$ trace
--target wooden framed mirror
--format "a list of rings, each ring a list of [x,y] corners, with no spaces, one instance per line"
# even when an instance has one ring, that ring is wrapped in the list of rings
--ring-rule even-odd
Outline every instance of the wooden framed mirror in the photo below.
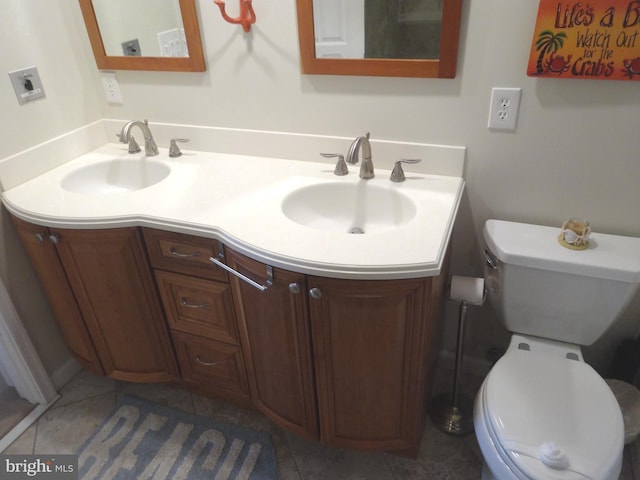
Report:
[[[454,78],[456,73],[462,0],[296,0],[302,69],[304,74]],[[322,40],[324,33],[319,31],[323,24],[328,30],[328,45],[338,46],[344,43],[341,32],[359,32],[363,39],[356,40],[361,44],[358,53],[346,57],[339,51],[323,51]],[[425,32],[432,37],[435,49],[412,52],[416,44],[422,45],[423,41],[414,38],[424,38]],[[373,37],[389,30],[397,31],[404,38],[392,41]],[[425,30],[415,25],[420,16],[427,19]],[[360,18],[355,26],[350,18],[354,9]],[[327,12],[322,9],[329,11],[333,8],[336,12],[333,18],[324,18]],[[432,22],[439,31],[427,28]],[[407,31],[419,32],[411,38]],[[396,43],[395,48],[388,48],[390,43]],[[416,13],[421,8],[424,12]]]
[[[131,11],[131,3],[126,0],[121,0],[121,15],[117,3],[112,0],[103,8],[98,0],[79,0],[82,13],[98,68],[108,70],[192,71],[201,72],[206,69],[196,9],[195,0],[161,0],[167,3],[167,8],[174,10],[177,24],[173,24],[170,30],[153,33],[157,37],[146,44],[150,46],[155,42],[161,43],[156,49],[139,47],[144,43],[137,41],[138,34],[127,29],[126,33],[112,31],[112,25],[122,26],[118,22],[119,18],[122,24],[132,19],[131,24],[140,23],[141,15],[134,15]],[[151,0],[145,17],[153,28],[168,29],[160,19],[155,18],[150,13],[158,11],[158,0]],[[162,34],[175,36],[165,44],[177,45],[181,52],[176,56],[165,56],[173,53],[162,50]],[[115,22],[105,17],[107,12],[115,18]],[[145,54],[145,50],[150,51],[150,56]],[[118,47],[113,47],[114,40]]]

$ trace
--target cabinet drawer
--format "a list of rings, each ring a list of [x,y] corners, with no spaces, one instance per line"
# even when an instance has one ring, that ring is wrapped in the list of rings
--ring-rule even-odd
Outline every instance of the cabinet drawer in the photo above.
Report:
[[[218,242],[214,240],[205,238],[147,228],[143,228],[143,232],[151,263],[154,267],[221,281],[229,281],[226,272],[209,261],[209,257],[215,257],[219,254]]]
[[[169,324],[172,329],[238,345],[238,334],[230,286],[224,283],[157,270],[155,274]]]
[[[208,339],[179,332],[172,331],[173,338],[180,367],[182,371],[183,380],[191,383],[204,390],[219,391],[242,396],[248,396],[249,391],[242,354],[239,347]]]

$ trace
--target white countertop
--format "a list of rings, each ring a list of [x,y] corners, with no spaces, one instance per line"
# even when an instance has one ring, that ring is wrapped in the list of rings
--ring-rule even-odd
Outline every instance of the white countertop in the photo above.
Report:
[[[349,166],[350,174],[343,177],[333,175],[333,162],[320,163],[183,150],[183,157],[169,158],[167,149],[160,149],[160,155],[146,159],[140,154],[128,155],[126,145],[107,144],[2,193],[2,201],[12,213],[25,221],[51,227],[93,229],[129,226],[145,226],[217,239],[246,255],[270,265],[304,273],[339,278],[379,279],[410,278],[437,275],[441,269],[464,186],[462,178],[411,173],[409,165],[405,170],[407,178],[403,183],[390,182],[388,170],[375,170],[376,178],[364,181],[358,178],[359,165]],[[281,208],[282,199],[297,187],[322,182],[366,183],[388,189],[395,189],[411,198],[418,208],[414,219],[396,228],[358,235],[316,229],[298,224],[286,217]],[[62,180],[70,173],[82,166],[119,157],[164,163],[172,167],[169,176],[155,185],[135,192],[103,194],[82,194],[69,192],[61,187]]]

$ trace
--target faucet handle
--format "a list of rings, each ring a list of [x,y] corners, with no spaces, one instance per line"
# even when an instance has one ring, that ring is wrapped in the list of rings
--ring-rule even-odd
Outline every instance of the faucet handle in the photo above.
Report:
[[[142,150],[136,141],[133,135],[129,135],[128,148],[128,153],[132,154],[137,153],[138,153]],[[127,143],[122,134],[115,134],[118,138],[120,143]]]
[[[334,175],[343,176],[348,174],[348,168],[345,162],[344,155],[337,153],[321,153],[321,156],[328,158],[338,158],[338,161],[335,167],[334,171]]]
[[[182,153],[177,144],[177,142],[184,143],[191,141],[189,139],[179,138],[174,138],[170,140],[169,154],[170,155],[168,156],[173,158],[178,157],[182,155]]]
[[[401,164],[404,163],[411,164],[415,164],[421,161],[421,159],[402,159],[395,162],[395,165],[391,174],[390,179],[393,182],[403,182],[405,179],[405,175]]]
[[[129,141],[128,144],[128,153],[132,154],[134,153],[138,153],[142,150],[138,144],[135,139],[133,135],[130,135]]]

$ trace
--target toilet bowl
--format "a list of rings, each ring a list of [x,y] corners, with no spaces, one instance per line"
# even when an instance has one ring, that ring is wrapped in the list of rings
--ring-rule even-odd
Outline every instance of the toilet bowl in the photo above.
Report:
[[[567,345],[566,352],[569,356],[558,354],[564,349],[561,343],[514,335],[506,353],[495,365],[483,383],[474,403],[474,424],[476,435],[484,457],[483,480],[523,479],[568,480],[617,480],[621,470],[624,439],[623,419],[615,397],[608,386],[595,370],[581,360],[573,359],[580,352],[575,346]]]
[[[557,242],[558,228],[490,220],[484,225],[485,252],[485,275],[488,297],[500,320],[512,334],[507,352],[496,363],[483,382],[474,402],[474,428],[484,459],[483,480],[617,480],[621,470],[624,441],[624,424],[618,403],[605,381],[582,357],[581,346],[591,344],[616,322],[638,292],[640,284],[640,239],[593,233],[588,249],[581,251],[566,249]]]

